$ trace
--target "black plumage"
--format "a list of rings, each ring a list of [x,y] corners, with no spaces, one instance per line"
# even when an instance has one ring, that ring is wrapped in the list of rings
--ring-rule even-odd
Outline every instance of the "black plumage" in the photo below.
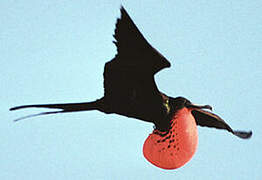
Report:
[[[114,42],[117,48],[117,54],[113,59],[105,64],[104,71],[104,97],[92,102],[61,104],[51,104],[29,105],[19,106],[11,108],[10,110],[35,107],[60,109],[59,111],[47,112],[31,115],[17,119],[18,120],[39,115],[70,112],[93,110],[97,110],[106,113],[114,113],[138,119],[149,122],[154,123],[156,129],[162,132],[166,132],[171,128],[170,120],[178,110],[184,107],[193,108],[192,113],[198,125],[217,128],[226,130],[241,138],[249,138],[253,132],[233,131],[228,124],[218,116],[207,111],[201,110],[204,108],[211,109],[210,105],[200,106],[193,105],[189,100],[182,97],[173,98],[167,96],[159,91],[154,80],[154,75],[164,68],[170,67],[170,62],[148,43],[129,16],[125,9],[121,6],[121,17],[117,21],[114,36],[115,40]]]

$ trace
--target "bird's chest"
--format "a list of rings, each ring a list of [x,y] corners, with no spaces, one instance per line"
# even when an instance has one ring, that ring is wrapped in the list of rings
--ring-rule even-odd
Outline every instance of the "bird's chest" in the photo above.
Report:
[[[143,150],[145,158],[150,162],[155,165],[161,168],[168,169],[175,169],[182,166],[190,160],[194,154],[196,150],[198,141],[198,136],[196,124],[195,120],[191,114],[190,110],[183,108],[177,112],[171,121],[171,128],[168,132],[163,135],[158,130],[154,130],[152,134],[149,135],[144,144]]]

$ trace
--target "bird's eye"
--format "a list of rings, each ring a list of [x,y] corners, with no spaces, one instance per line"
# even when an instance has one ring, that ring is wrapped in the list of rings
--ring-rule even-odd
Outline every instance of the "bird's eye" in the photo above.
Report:
[[[184,105],[186,106],[190,104],[191,104],[191,102],[187,100],[184,100]]]

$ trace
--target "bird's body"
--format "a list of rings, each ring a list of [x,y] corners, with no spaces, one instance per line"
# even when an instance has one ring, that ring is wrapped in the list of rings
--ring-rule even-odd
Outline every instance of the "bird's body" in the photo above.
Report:
[[[191,159],[195,152],[197,147],[198,141],[198,134],[197,129],[196,122],[194,118],[191,113],[191,109],[186,108],[184,107],[176,112],[173,117],[170,121],[171,128],[166,132],[162,132],[156,129],[149,135],[144,144],[143,149],[143,153],[146,159],[158,167],[165,169],[174,169],[178,168],[182,166]]]
[[[163,68],[170,67],[169,61],[165,58],[147,42],[127,13],[123,7],[121,9],[121,17],[117,21],[114,37],[118,53],[113,59],[105,64],[104,73],[104,96],[96,101],[80,103],[27,105],[15,107],[10,109],[11,110],[34,107],[51,108],[60,109],[60,111],[46,112],[17,119],[17,120],[38,115],[60,113],[93,110],[97,110],[106,113],[113,113],[149,122],[154,123],[155,128],[152,134],[150,134],[144,144],[143,151],[145,158],[153,164],[161,168],[168,169],[174,169],[180,167],[190,160],[196,150],[198,138],[196,125],[225,129],[235,135],[241,138],[249,138],[252,132],[234,131],[219,117],[211,112],[202,109],[211,109],[210,105],[201,106],[192,104],[190,101],[182,97],[172,98],[159,91],[154,80],[154,75]]]

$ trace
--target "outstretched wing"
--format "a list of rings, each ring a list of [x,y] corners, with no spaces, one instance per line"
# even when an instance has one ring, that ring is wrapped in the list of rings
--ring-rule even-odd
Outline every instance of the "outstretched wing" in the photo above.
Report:
[[[126,11],[122,6],[121,8],[121,17],[117,19],[114,37],[116,41],[114,41],[117,47],[117,58],[121,61],[126,64],[140,69],[148,72],[155,73],[162,69],[166,67],[170,67],[170,64],[167,59],[162,56],[159,52],[150,45],[140,32]]]
[[[213,127],[219,129],[224,129],[241,138],[242,138],[246,139],[251,137],[252,133],[251,131],[249,132],[242,131],[238,131],[232,130],[232,128],[222,119],[218,116],[210,112],[198,109],[194,109],[192,112],[193,115],[196,121],[197,125],[209,127]]]
[[[117,20],[115,32],[114,36],[117,49],[117,54],[114,59],[105,64],[104,73],[104,89],[105,91],[104,98],[108,104],[110,104],[111,111],[144,120],[149,118],[147,112],[149,109],[148,104],[151,107],[150,113],[161,106],[162,98],[160,93],[157,88],[154,78],[154,74],[166,67],[170,67],[170,63],[147,42],[127,13],[125,9],[121,6],[121,17]],[[144,116],[138,111],[144,111]]]

